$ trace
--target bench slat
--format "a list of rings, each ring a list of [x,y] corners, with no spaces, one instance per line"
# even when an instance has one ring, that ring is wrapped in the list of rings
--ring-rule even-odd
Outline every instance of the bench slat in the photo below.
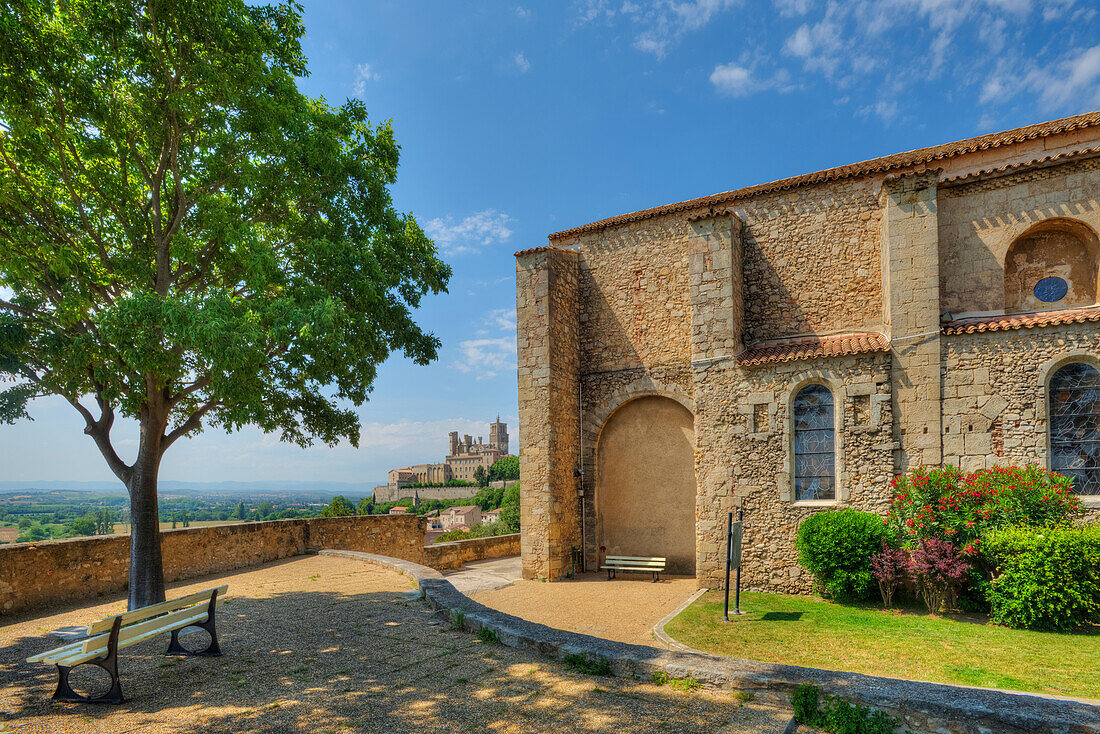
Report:
[[[60,647],[45,651],[31,657],[27,658],[27,662],[44,662],[47,657],[56,657],[60,654],[67,654],[79,650],[83,642],[79,640]]]
[[[652,573],[657,572],[661,570],[653,567],[639,567],[617,566],[606,566],[601,569],[604,570],[609,569],[613,570],[634,571]]]
[[[620,556],[609,555],[604,557],[609,560],[613,559],[618,560],[658,561],[662,562],[666,561],[666,557],[642,557]]]
[[[638,565],[665,565],[665,561],[653,561],[638,559],[615,559],[613,560],[606,560],[604,561],[610,565],[635,564]]]
[[[196,623],[201,623],[207,620],[207,612],[205,607],[193,607],[168,615],[176,618],[169,622],[167,616],[132,626],[129,630],[135,630],[125,639],[121,636],[126,630],[121,631],[117,648],[120,650],[139,643],[156,636]],[[107,640],[109,634],[86,640],[84,649],[62,656],[53,656],[44,661],[70,667],[103,656],[107,651]],[[188,616],[178,616],[183,612],[191,612]],[[161,622],[160,626],[152,626],[151,622]],[[139,626],[144,628],[138,632]]]
[[[92,636],[101,633],[110,631],[116,617],[121,617],[123,628],[127,625],[167,613],[203,601],[208,601],[216,590],[220,599],[228,589],[227,584],[222,586],[190,594],[179,598],[110,617],[95,622],[88,627],[88,635]]]

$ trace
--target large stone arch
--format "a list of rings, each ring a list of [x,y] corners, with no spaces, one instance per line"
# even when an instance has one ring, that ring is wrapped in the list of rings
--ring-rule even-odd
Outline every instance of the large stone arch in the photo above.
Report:
[[[648,394],[626,402],[616,409],[603,424],[596,447],[596,532],[598,545],[605,549],[600,555],[642,555],[667,557],[669,573],[694,575],[696,556],[696,488],[694,462],[694,416],[683,404],[668,397]]]
[[[1006,313],[1032,312],[1053,309],[1091,306],[1097,304],[1100,257],[1100,240],[1092,228],[1080,221],[1059,217],[1044,220],[1031,227],[1014,239],[1006,253],[1004,265],[1004,293]],[[1044,300],[1038,297],[1035,285],[1044,280],[1060,284],[1061,290],[1052,291],[1060,298]]]

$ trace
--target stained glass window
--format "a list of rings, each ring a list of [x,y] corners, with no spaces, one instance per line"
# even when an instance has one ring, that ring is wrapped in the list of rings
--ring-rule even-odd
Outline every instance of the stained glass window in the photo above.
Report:
[[[1088,364],[1072,363],[1060,368],[1050,380],[1050,424],[1051,470],[1074,479],[1075,493],[1083,495],[1100,495],[1100,371]]]
[[[793,405],[795,500],[833,499],[835,495],[834,414],[833,395],[827,387],[815,384],[802,388],[795,397]]]

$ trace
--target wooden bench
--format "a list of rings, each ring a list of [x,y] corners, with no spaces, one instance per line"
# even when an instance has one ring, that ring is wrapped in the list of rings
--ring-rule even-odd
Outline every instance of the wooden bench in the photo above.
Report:
[[[608,580],[614,578],[619,571],[632,572],[653,573],[653,582],[658,582],[660,572],[664,571],[667,560],[663,557],[606,556],[604,563],[600,568],[608,571]]]
[[[28,658],[28,662],[54,663],[57,667],[59,679],[53,699],[69,702],[120,704],[123,700],[117,666],[118,651],[165,633],[171,634],[167,655],[221,656],[215,625],[216,599],[227,591],[227,586],[222,586],[100,620],[88,626],[86,638]],[[95,665],[105,670],[111,677],[112,686],[107,693],[93,697],[83,696],[75,692],[69,684],[69,674],[72,669],[83,664]],[[179,644],[179,632],[188,627],[198,627],[207,631],[211,641],[205,649],[192,652]]]

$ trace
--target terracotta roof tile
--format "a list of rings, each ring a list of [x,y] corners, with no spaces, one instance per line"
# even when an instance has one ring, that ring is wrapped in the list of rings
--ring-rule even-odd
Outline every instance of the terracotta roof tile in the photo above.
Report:
[[[1058,310],[1030,313],[958,319],[944,323],[941,328],[944,335],[953,335],[1021,329],[1100,321],[1100,306],[1083,308]]]
[[[789,178],[612,217],[549,235],[551,241],[612,226],[734,201],[756,195],[797,188],[813,184],[883,172],[931,163],[975,152],[1100,125],[1100,110],[1083,114],[959,141],[896,154]]]
[[[946,184],[960,183],[997,174],[1005,173],[1019,169],[1061,162],[1080,157],[1093,157],[1100,152],[1100,147],[1091,147],[1033,159],[1021,162],[1009,163],[996,168],[983,169],[968,173],[945,178],[942,182]]]
[[[877,332],[858,332],[796,339],[772,340],[757,342],[737,356],[738,363],[743,366],[811,359],[822,357],[841,356],[885,351],[889,349],[889,341],[884,334]]]
[[[514,255],[516,257],[548,251],[571,252],[573,251],[565,248],[550,246],[542,246],[538,247],[526,249],[515,252]]]

